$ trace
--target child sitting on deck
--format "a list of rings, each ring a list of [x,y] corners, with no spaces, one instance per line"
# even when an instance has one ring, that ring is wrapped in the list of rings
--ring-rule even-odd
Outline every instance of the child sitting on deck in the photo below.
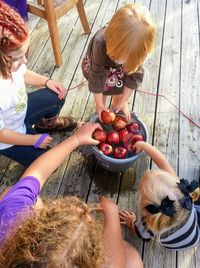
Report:
[[[47,147],[51,144],[52,138],[46,134],[38,134],[37,132],[42,133],[54,130],[71,130],[76,127],[76,123],[74,119],[70,117],[57,117],[65,101],[66,90],[60,83],[56,82],[49,78],[31,71],[26,68],[30,37],[25,23],[18,13],[2,1],[0,1],[0,154],[8,157],[20,163],[25,166],[29,166],[36,158],[45,152]],[[27,95],[26,91],[25,84],[42,88]],[[31,126],[35,123],[35,129]]]
[[[133,90],[137,90],[141,83],[142,83],[144,71],[142,65],[153,48],[156,36],[156,27],[147,9],[143,6],[139,4],[126,4],[118,10],[106,27],[101,28],[90,41],[87,51],[82,63],[82,69],[84,75],[88,81],[90,91],[94,94],[94,98],[96,106],[96,111],[100,117],[102,111],[106,109],[105,104],[107,95],[112,95],[112,107],[118,111],[123,111],[128,121],[130,118],[130,113],[128,107],[128,102],[129,98],[133,92]]]
[[[40,191],[48,178],[69,154],[80,145],[90,144],[97,145],[98,141],[92,139],[92,134],[96,128],[101,128],[99,124],[87,123],[77,130],[76,133],[35,160],[27,169],[20,180],[13,186],[1,197],[0,204],[0,267],[5,268],[19,267],[34,268],[38,267],[53,268],[117,268],[133,267],[141,268],[143,267],[141,259],[136,250],[127,243],[122,240],[121,228],[120,224],[118,206],[109,199],[102,197],[100,199],[100,206],[88,205],[74,197],[67,197],[38,204]],[[101,211],[104,216],[104,222],[96,218]]]
[[[135,214],[127,211],[120,211],[120,217],[121,223],[126,225],[132,232],[147,242],[152,239],[157,239],[164,247],[177,250],[192,247],[198,244],[200,240],[200,190],[198,182],[194,180],[190,183],[187,180],[178,178],[175,172],[168,162],[164,155],[152,146],[144,142],[136,142],[135,147],[137,152],[144,150],[149,155],[159,168],[159,170],[151,171],[146,171],[141,180],[139,186],[140,205],[141,213],[141,218],[136,219]]]

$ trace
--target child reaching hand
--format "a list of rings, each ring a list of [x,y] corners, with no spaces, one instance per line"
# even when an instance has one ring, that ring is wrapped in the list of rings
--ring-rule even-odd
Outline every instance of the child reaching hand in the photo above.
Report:
[[[52,138],[47,134],[37,134],[57,130],[71,130],[76,127],[76,123],[74,119],[70,117],[57,117],[65,101],[66,89],[59,83],[54,81],[48,77],[36,73],[27,69],[26,66],[30,39],[28,31],[25,23],[18,13],[2,1],[0,1],[0,154],[8,157],[26,166],[30,165],[36,158],[45,152],[47,147],[51,144]],[[41,88],[41,89],[27,94],[25,84]],[[35,129],[31,126],[35,124]]]
[[[142,65],[153,48],[156,36],[156,27],[147,9],[143,6],[139,4],[126,4],[118,10],[106,27],[101,28],[90,41],[87,51],[82,63],[82,69],[84,75],[88,81],[89,89],[94,95],[96,110],[100,118],[101,112],[106,109],[105,104],[107,95],[112,95],[112,107],[118,111],[122,110],[128,120],[130,119],[130,113],[128,107],[128,101],[133,91],[138,89],[143,79],[143,75],[144,71]]]
[[[136,151],[144,150],[152,159],[157,165],[159,169],[151,171],[146,171],[142,177],[139,184],[139,194],[140,200],[141,218],[136,219],[135,214],[127,211],[120,211],[120,217],[121,223],[125,225],[130,229],[132,233],[137,235],[145,241],[149,241],[152,239],[157,240],[166,248],[179,250],[195,246],[199,243],[200,239],[200,190],[198,182],[194,180],[190,183],[187,180],[178,178],[175,172],[168,162],[164,155],[152,146],[144,142],[137,142],[135,145]]]
[[[100,206],[92,204],[88,205],[76,197],[66,197],[51,201],[39,202],[39,195],[42,188],[48,178],[59,166],[68,155],[79,146],[89,144],[97,145],[99,142],[92,138],[92,133],[98,128],[102,127],[98,124],[86,123],[71,136],[35,160],[26,170],[21,179],[0,197],[0,267],[7,268],[16,267],[37,268],[35,267],[56,268],[84,268],[142,268],[143,266],[140,256],[132,246],[124,242],[122,238],[118,207],[112,200],[104,197],[100,197]],[[102,220],[100,220],[99,215],[103,211]]]

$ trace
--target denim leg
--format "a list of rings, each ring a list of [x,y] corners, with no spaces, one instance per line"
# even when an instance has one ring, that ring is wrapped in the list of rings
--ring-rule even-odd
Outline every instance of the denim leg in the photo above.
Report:
[[[8,148],[0,151],[1,154],[21,164],[26,167],[27,167],[35,160],[41,155],[50,149],[50,148],[45,149],[35,148],[32,146],[23,146],[15,145],[13,146]],[[31,125],[27,125],[27,129],[26,134],[36,134],[35,130],[33,129]]]
[[[32,125],[37,122],[37,121],[43,117],[45,118],[49,118],[54,117],[58,115],[65,101],[64,99],[60,100],[55,92],[46,88],[42,89],[35,91],[28,94],[28,101],[27,112],[25,120],[25,124],[27,125],[28,124]]]

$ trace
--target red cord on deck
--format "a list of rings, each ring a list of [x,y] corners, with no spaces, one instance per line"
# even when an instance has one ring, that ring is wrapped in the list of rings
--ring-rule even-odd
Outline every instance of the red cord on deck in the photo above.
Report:
[[[189,123],[191,123],[200,129],[200,125],[195,122],[190,118],[182,111],[173,103],[166,97],[165,96],[161,94],[157,94],[148,92],[141,90],[139,90],[139,89],[135,91],[140,92],[148,95],[155,96],[162,97],[166,100],[177,110],[186,118],[191,122]],[[77,85],[73,87],[68,89],[67,92],[73,89],[80,87],[81,85],[86,83],[88,81],[86,80]]]

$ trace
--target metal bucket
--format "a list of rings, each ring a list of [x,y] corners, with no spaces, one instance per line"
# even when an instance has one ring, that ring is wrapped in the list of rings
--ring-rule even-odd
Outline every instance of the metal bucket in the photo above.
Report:
[[[128,158],[123,159],[119,159],[113,158],[109,156],[104,155],[98,148],[97,146],[92,146],[92,150],[95,155],[98,162],[104,169],[109,171],[112,172],[122,172],[126,170],[132,166],[134,162],[142,156],[144,152],[143,151]],[[137,117],[135,113],[131,112],[131,115],[132,119],[138,123],[140,127],[140,132],[138,133],[144,136],[144,140],[147,141],[148,139],[148,132],[146,127],[142,120]],[[99,122],[99,119],[97,114],[96,113],[91,117],[90,122]]]

